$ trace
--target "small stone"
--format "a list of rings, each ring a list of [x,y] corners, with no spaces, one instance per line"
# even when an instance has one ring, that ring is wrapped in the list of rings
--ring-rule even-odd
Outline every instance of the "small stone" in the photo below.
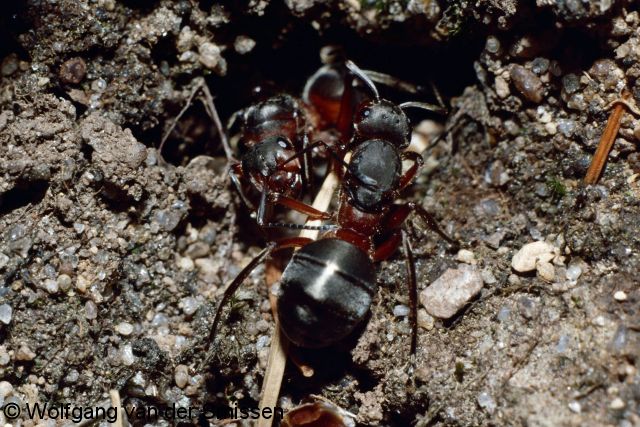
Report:
[[[578,279],[582,273],[582,268],[577,264],[571,264],[567,269],[565,275],[566,278],[571,281],[574,281]]]
[[[209,245],[203,242],[198,241],[190,245],[185,252],[185,255],[192,259],[202,258],[208,255],[209,251]]]
[[[508,320],[510,316],[511,312],[511,309],[507,306],[502,306],[499,311],[497,315],[497,319],[502,322],[504,322]]]
[[[11,322],[12,318],[12,308],[10,305],[6,304],[2,304],[1,306],[0,304],[0,322],[6,325],[7,325]]]
[[[57,281],[58,286],[63,292],[67,292],[71,287],[72,283],[70,276],[66,274],[62,274],[58,276]]]
[[[0,345],[0,366],[6,366],[10,361],[10,357],[4,345]]]
[[[405,305],[396,305],[393,309],[393,313],[395,317],[404,317],[408,316],[409,312],[409,307]]]
[[[503,77],[499,76],[498,75],[495,79],[495,87],[496,93],[499,97],[504,99],[510,95],[510,91],[509,86],[507,82]]]
[[[456,269],[448,269],[426,289],[420,293],[420,301],[430,315],[441,318],[449,318],[456,314],[464,305],[480,291],[483,285],[482,278],[476,267],[463,264]]]
[[[177,365],[174,372],[174,379],[177,386],[182,389],[183,388],[187,385],[189,380],[189,376],[188,367],[184,365]]]
[[[572,402],[569,402],[568,406],[571,411],[577,414],[581,413],[581,405],[579,402],[575,401],[570,401]]]
[[[595,326],[603,327],[605,325],[606,321],[604,317],[605,316],[599,315],[593,319],[591,323]]]
[[[485,284],[490,285],[497,283],[497,280],[492,271],[488,269],[484,269],[481,273],[483,281]]]
[[[614,410],[618,410],[623,409],[626,405],[624,401],[620,398],[618,397],[613,400],[610,403],[609,407]]]
[[[417,316],[417,320],[418,326],[426,330],[432,330],[434,327],[435,323],[435,319],[430,315],[423,309],[419,309],[418,312]]]
[[[62,82],[66,83],[77,84],[81,82],[84,78],[87,70],[85,61],[81,58],[77,57],[76,58],[72,58],[64,62],[61,66],[59,72],[59,77]]]
[[[192,297],[186,297],[182,299],[181,298],[180,305],[184,313],[188,316],[190,316],[194,314],[197,310],[199,308],[200,304],[196,298]]]
[[[490,394],[486,392],[481,392],[477,397],[477,401],[479,406],[484,409],[490,414],[494,413],[495,410],[497,406],[495,402],[495,401]]]
[[[466,249],[462,249],[457,252],[456,260],[462,262],[473,265],[477,264],[474,253],[473,252]]]
[[[536,317],[538,311],[536,303],[533,299],[524,296],[519,299],[518,303],[519,311],[522,316],[527,319],[532,319]]]
[[[550,244],[543,241],[536,241],[525,245],[516,253],[512,259],[512,268],[518,272],[526,272],[533,271],[536,267],[537,263],[542,262],[549,262],[554,256],[553,252],[555,248]]]
[[[550,62],[547,58],[537,57],[532,61],[531,66],[533,72],[539,75],[543,74],[547,72],[549,68]]]
[[[120,356],[122,361],[125,366],[131,366],[135,361],[135,357],[133,354],[132,346],[130,344],[126,344],[122,347]]]
[[[543,98],[543,85],[540,79],[534,73],[519,65],[515,65],[511,67],[510,74],[511,79],[517,90],[529,100],[535,103],[540,103]]]
[[[198,51],[200,56],[199,59],[202,64],[206,67],[213,70],[217,67],[221,59],[221,52],[220,48],[216,45],[210,42],[205,42],[199,46]]]
[[[29,347],[25,345],[21,345],[15,354],[15,359],[21,361],[29,361],[33,360],[36,356],[36,355]]]
[[[4,76],[9,76],[14,73],[18,69],[19,65],[17,56],[14,52],[5,57],[0,65],[0,73]]]
[[[494,36],[489,36],[486,41],[485,48],[489,53],[493,53],[493,54],[497,53],[500,49],[500,41]]]
[[[121,322],[115,326],[115,331],[121,335],[126,336],[131,335],[131,333],[133,333],[134,328],[132,324],[127,322]]]
[[[568,74],[562,77],[562,83],[564,91],[568,94],[572,94],[576,92],[580,87],[580,78],[575,74]]]
[[[618,291],[614,293],[614,298],[615,300],[620,302],[628,300],[627,299],[627,294],[623,291]]]
[[[91,320],[92,320],[97,318],[98,310],[96,305],[93,301],[89,300],[85,303],[85,315],[86,319]]]
[[[194,261],[190,258],[188,257],[179,257],[177,264],[180,269],[186,271],[192,271],[195,267]]]
[[[13,392],[13,388],[12,384],[7,381],[0,381],[0,400],[2,400]]]
[[[551,263],[547,262],[539,262],[536,266],[537,272],[544,281],[551,282],[555,277],[555,268]]]
[[[242,55],[249,53],[254,48],[256,44],[255,40],[254,40],[247,36],[243,35],[236,36],[234,43],[234,48],[236,52]]]
[[[566,137],[571,137],[576,129],[576,125],[574,121],[569,119],[558,119],[557,122],[557,130],[561,133]]]
[[[57,281],[52,279],[45,279],[43,283],[43,287],[48,293],[53,294],[57,293],[59,291],[59,287]]]
[[[10,259],[7,255],[1,252],[0,253],[0,270],[2,270],[8,263]]]

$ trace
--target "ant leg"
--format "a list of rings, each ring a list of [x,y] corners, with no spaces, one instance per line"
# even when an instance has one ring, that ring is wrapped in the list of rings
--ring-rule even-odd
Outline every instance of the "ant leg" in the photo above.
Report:
[[[400,245],[401,241],[401,234],[400,229],[394,229],[391,233],[384,241],[377,246],[374,252],[373,257],[373,262],[379,262],[388,259],[397,249]]]
[[[327,220],[333,218],[330,214],[318,210],[309,205],[289,197],[283,195],[279,193],[273,193],[269,195],[266,188],[261,192],[261,198],[257,213],[257,224],[263,228],[286,228],[300,230],[306,230],[327,231],[337,228],[334,224],[318,225],[296,224],[292,223],[276,222],[265,222],[267,208],[273,204],[279,204],[306,215],[311,219],[316,220]]]
[[[326,212],[321,211],[307,204],[292,198],[279,193],[274,193],[268,198],[272,203],[279,204],[288,208],[304,214],[313,220],[332,220],[332,215]]]
[[[412,166],[402,175],[399,181],[398,188],[395,192],[393,199],[397,198],[398,194],[403,190],[409,185],[410,185],[419,170],[422,166],[424,162],[421,155],[417,153],[407,151],[400,154],[401,160],[407,160],[413,162]]]
[[[460,248],[460,243],[446,234],[439,226],[437,222],[433,216],[426,210],[421,206],[413,202],[411,202],[406,204],[406,205],[411,211],[415,213],[426,223],[428,227],[451,245],[456,248]]]
[[[243,174],[242,171],[242,167],[241,163],[234,163],[230,168],[229,173],[231,181],[235,187],[243,202],[251,211],[255,211],[256,209],[254,205],[248,198],[244,192],[242,186],[240,178]]]
[[[324,147],[329,154],[336,161],[344,168],[348,168],[348,164],[345,161],[341,155],[335,152],[335,147],[332,147],[323,141],[319,140],[308,145],[300,151],[299,151],[287,159],[282,164],[282,166],[292,161],[297,158],[309,153],[314,149],[320,146]]]
[[[381,230],[391,230],[400,227],[411,213],[415,213],[426,223],[428,227],[451,245],[457,248],[461,245],[456,240],[451,238],[443,231],[441,229],[432,215],[421,206],[413,202],[410,202],[405,204],[396,204],[392,206],[392,210],[387,215],[381,224]]]
[[[416,353],[417,337],[417,302],[418,298],[417,293],[417,287],[415,267],[411,244],[404,230],[401,233],[404,253],[406,258],[407,276],[409,280],[409,321],[412,329],[410,351],[412,355]]]
[[[223,309],[235,292],[240,286],[259,264],[263,261],[272,253],[281,250],[292,248],[300,247],[312,242],[314,239],[299,237],[279,240],[277,243],[271,243],[257,255],[253,259],[236,277],[227,287],[224,292],[222,299],[218,305],[208,339],[208,348],[214,341],[218,325],[220,321]]]

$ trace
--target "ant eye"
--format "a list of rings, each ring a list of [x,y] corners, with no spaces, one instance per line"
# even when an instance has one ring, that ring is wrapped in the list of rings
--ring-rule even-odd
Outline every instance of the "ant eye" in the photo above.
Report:
[[[282,148],[287,148],[287,146],[286,142],[282,140],[278,140],[278,145]]]

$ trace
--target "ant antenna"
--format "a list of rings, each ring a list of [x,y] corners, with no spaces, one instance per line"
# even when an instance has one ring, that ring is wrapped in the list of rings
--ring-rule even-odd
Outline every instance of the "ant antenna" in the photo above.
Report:
[[[446,109],[439,106],[427,103],[421,102],[412,101],[408,102],[405,102],[399,105],[400,108],[404,110],[408,108],[419,108],[428,111],[434,112],[439,114],[446,115],[447,113]]]
[[[345,62],[346,67],[355,75],[362,80],[365,84],[371,91],[373,93],[376,100],[380,99],[379,93],[375,85],[368,75],[354,63],[350,59]]]

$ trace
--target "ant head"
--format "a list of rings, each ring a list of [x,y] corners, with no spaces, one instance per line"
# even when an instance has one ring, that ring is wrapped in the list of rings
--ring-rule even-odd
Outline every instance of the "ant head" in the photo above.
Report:
[[[246,153],[242,158],[242,167],[244,171],[253,177],[264,179],[273,175],[280,171],[284,162],[295,152],[292,144],[288,138],[281,136],[271,136],[250,147]],[[299,166],[299,163],[292,161],[292,167]]]
[[[362,142],[354,151],[348,169],[345,184],[345,189],[356,206],[365,211],[374,212],[380,210],[382,203],[386,200],[389,193],[397,188],[402,171],[402,163],[398,152],[398,148],[386,140],[378,139],[372,139]]]
[[[408,118],[404,112],[400,107],[393,103],[383,99],[364,102],[359,108],[354,119],[355,137],[357,141],[372,139],[380,139],[388,141],[398,148],[406,148],[409,144],[411,133],[411,128]]]

